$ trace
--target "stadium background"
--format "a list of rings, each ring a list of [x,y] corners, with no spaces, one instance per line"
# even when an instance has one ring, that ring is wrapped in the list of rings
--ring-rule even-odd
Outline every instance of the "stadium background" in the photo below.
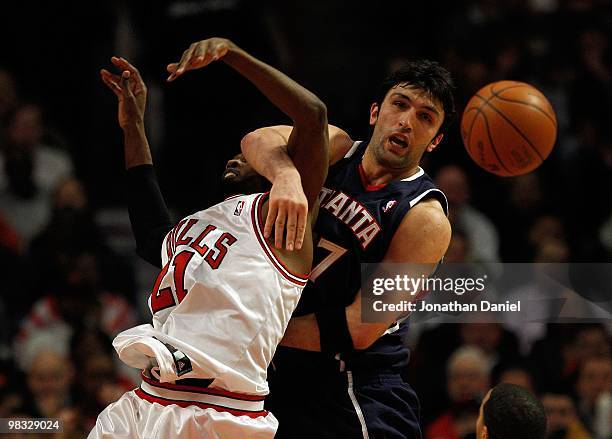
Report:
[[[459,113],[471,95],[486,83],[507,78],[533,83],[548,97],[557,113],[559,129],[557,145],[544,165],[531,175],[500,179],[479,169],[466,157],[456,122],[440,148],[426,157],[424,166],[450,196],[454,237],[446,260],[490,262],[609,262],[612,249],[612,142],[609,127],[612,114],[612,7],[606,0],[467,0],[448,2],[296,2],[231,0],[74,2],[24,1],[1,6],[0,109],[0,250],[3,284],[0,299],[0,416],[63,416],[76,438],[90,427],[100,409],[134,383],[134,377],[114,363],[110,338],[124,326],[147,321],[145,298],[156,270],[135,258],[124,198],[122,136],[116,121],[116,98],[102,85],[97,72],[116,54],[138,65],[150,91],[146,122],[162,189],[177,216],[206,207],[219,199],[218,182],[226,160],[236,153],[242,135],[257,127],[288,122],[249,83],[220,63],[166,84],[165,65],[178,59],[191,42],[213,36],[227,37],[260,58],[276,66],[319,95],[328,106],[329,119],[358,139],[368,138],[368,110],[380,79],[403,60],[426,56],[439,61],[455,75]],[[423,401],[423,419],[430,438],[461,437],[474,414],[472,397],[510,371],[547,399],[550,414],[565,403],[569,411],[558,423],[572,434],[611,435],[610,418],[600,415],[612,390],[609,321],[586,324],[549,325],[543,333],[526,335],[498,325],[442,325],[413,335],[407,342],[417,347],[406,375]]]

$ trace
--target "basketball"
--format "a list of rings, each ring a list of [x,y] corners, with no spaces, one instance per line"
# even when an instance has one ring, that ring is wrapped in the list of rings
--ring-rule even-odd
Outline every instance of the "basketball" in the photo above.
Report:
[[[479,90],[469,101],[463,113],[461,123],[461,133],[464,145],[469,155],[481,168],[500,176],[516,176],[528,173],[539,167],[550,153],[555,143],[557,132],[557,122],[555,112],[546,97],[538,90],[527,83],[512,81],[499,81],[487,85]]]

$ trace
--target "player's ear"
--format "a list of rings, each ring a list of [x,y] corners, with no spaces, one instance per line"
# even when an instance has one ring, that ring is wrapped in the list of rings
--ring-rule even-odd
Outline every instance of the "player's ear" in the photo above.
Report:
[[[427,152],[432,152],[439,144],[442,140],[444,135],[442,134],[444,133],[441,133],[437,135],[428,146],[427,148]]]
[[[377,103],[373,103],[371,106],[370,111],[370,120],[369,122],[371,126],[375,125],[377,121],[378,117],[379,108]]]
[[[478,439],[489,439],[488,430],[487,426],[485,424],[482,429],[482,432],[481,437],[477,438]]]

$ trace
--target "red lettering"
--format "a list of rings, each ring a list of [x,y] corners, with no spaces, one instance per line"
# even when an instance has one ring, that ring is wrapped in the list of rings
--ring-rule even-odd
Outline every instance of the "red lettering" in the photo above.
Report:
[[[186,226],[183,229],[178,237],[176,245],[188,245],[192,238],[189,237],[185,238],[186,233],[190,230],[193,225],[197,223],[198,219],[190,219]]]
[[[215,225],[208,225],[205,229],[190,245],[190,247],[197,251],[201,255],[199,256],[204,256],[209,249],[208,245],[202,245],[202,242],[208,234],[216,229]]]
[[[215,243],[215,247],[218,251],[215,257],[212,250],[204,258],[209,265],[213,269],[217,269],[222,262],[227,253],[228,247],[234,244],[237,240],[234,236],[226,232],[224,232]]]

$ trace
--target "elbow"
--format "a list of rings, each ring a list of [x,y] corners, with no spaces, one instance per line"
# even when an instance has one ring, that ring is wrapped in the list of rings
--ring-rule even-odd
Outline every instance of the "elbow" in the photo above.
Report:
[[[314,126],[323,126],[327,125],[327,107],[319,98],[314,95],[304,104],[304,107],[300,113],[301,121],[295,121],[293,122],[307,124]]]
[[[325,104],[319,99],[316,97],[310,105],[313,116],[316,120],[321,122],[327,124],[327,108]]]
[[[262,134],[257,130],[248,133],[242,138],[241,143],[241,147],[242,153],[246,156],[248,156],[249,152],[258,147],[259,144],[261,144]]]
[[[369,331],[363,330],[357,330],[355,331],[351,331],[351,337],[353,342],[353,346],[355,350],[364,350],[370,347],[376,340],[379,336],[373,336]]]

